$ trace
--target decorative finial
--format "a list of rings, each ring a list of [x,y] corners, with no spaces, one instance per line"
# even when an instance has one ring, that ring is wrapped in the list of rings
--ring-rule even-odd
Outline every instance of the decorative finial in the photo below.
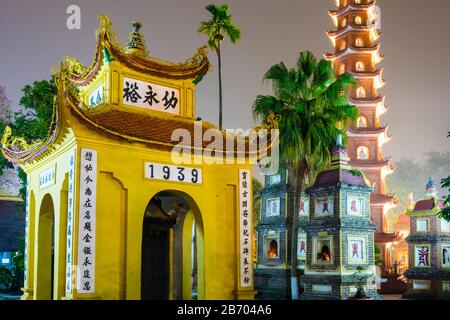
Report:
[[[331,167],[347,166],[350,159],[349,159],[347,151],[343,143],[343,139],[341,134],[339,134],[336,139],[336,145],[332,153],[332,158]]]
[[[429,196],[433,197],[437,195],[437,191],[436,184],[434,182],[432,177],[430,177],[428,182],[426,186],[426,196]]]
[[[145,40],[140,30],[142,26],[142,23],[138,21],[133,21],[131,24],[131,31],[129,35],[126,47],[126,51],[127,53],[141,56],[146,57],[148,56],[148,51],[146,47]]]
[[[343,144],[342,135],[340,134],[338,135],[336,141],[337,139],[336,145],[336,149],[345,149],[344,145]]]

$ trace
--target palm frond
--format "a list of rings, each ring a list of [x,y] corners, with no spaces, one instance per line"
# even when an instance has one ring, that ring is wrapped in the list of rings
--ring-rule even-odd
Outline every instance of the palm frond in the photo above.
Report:
[[[303,73],[307,78],[311,77],[314,73],[317,66],[317,60],[313,54],[309,51],[304,51],[300,53],[300,54],[297,65],[298,70]]]
[[[212,4],[206,6],[206,10],[211,14],[210,21],[201,21],[197,32],[206,34],[209,38],[208,43],[210,47],[217,49],[223,40],[224,35],[228,36],[231,42],[235,43],[239,40],[241,36],[241,32],[238,26],[236,26],[233,22],[231,14],[229,12],[229,6],[225,4],[218,5]]]
[[[259,95],[254,102],[252,110],[255,118],[258,118],[264,122],[267,118],[272,112],[276,114],[277,115],[279,115],[283,106],[282,107],[282,102],[276,98],[272,96],[267,96]]]
[[[229,38],[230,40],[233,44],[240,40],[241,36],[241,32],[240,28],[235,25],[234,25],[232,21],[229,22],[231,23],[224,25],[224,30],[226,34]]]
[[[354,78],[348,74],[335,78],[332,65],[329,61],[323,60],[317,61],[311,52],[305,51],[300,53],[296,68],[290,69],[282,62],[272,66],[266,73],[263,79],[272,81],[274,96],[258,96],[253,106],[254,116],[264,120],[270,112],[275,112],[280,118],[279,124],[280,136],[280,159],[291,167],[302,166],[306,176],[313,177],[316,172],[323,169],[331,160],[331,151],[334,147],[337,135],[345,132],[337,127],[338,122],[347,126],[349,122],[357,117],[357,108],[349,104],[347,93],[348,87],[354,83]]]

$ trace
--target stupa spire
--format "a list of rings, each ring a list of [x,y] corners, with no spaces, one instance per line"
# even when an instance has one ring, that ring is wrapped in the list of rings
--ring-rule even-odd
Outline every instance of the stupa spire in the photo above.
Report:
[[[142,26],[142,23],[138,21],[133,21],[131,24],[131,31],[129,35],[126,47],[126,51],[127,53],[145,57],[149,56],[148,55],[148,51],[146,46],[144,37],[140,30]]]
[[[331,168],[334,168],[348,166],[348,162],[350,159],[348,155],[347,151],[343,143],[342,135],[340,134],[339,134],[336,139],[336,144],[332,152],[332,155]]]
[[[436,197],[437,195],[437,190],[436,185],[432,177],[430,177],[428,182],[426,186],[426,196],[429,197]]]

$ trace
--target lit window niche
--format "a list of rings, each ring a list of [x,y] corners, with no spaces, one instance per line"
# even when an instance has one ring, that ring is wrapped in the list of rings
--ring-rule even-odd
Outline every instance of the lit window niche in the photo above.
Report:
[[[370,152],[368,148],[369,147],[363,146],[359,146],[357,150],[357,159],[360,160],[368,160],[370,157]]]
[[[340,44],[339,49],[342,50],[346,49],[347,45],[345,40],[342,40]]]
[[[347,20],[345,17],[342,21],[341,26],[343,28],[347,26]]]
[[[419,232],[429,232],[430,230],[430,221],[428,218],[424,218],[422,219],[417,219],[416,222],[416,231]]]
[[[362,20],[361,16],[356,16],[355,19],[355,24],[357,25],[361,25],[362,24]]]
[[[268,199],[266,203],[266,216],[269,217],[279,216],[280,214],[280,198],[271,198],[273,199]]]
[[[365,70],[365,65],[362,61],[358,61],[356,64],[356,71],[360,72],[364,72]]]
[[[341,64],[338,69],[338,74],[341,75],[345,73],[346,71],[346,66],[345,64]]]
[[[333,253],[332,249],[333,249],[332,245],[333,245],[332,237],[331,236],[329,237],[315,237],[313,238],[314,250],[315,253],[313,257],[314,259],[314,263],[317,264],[332,264],[333,262]]]
[[[279,235],[276,235],[274,231],[270,231],[265,237],[265,244],[264,248],[266,257],[268,259],[278,259],[279,257]]]
[[[361,0],[355,0],[355,4],[361,4]]]
[[[359,265],[368,263],[367,262],[367,239],[364,237],[349,237],[348,240],[348,247],[347,256],[348,264],[355,265]]]
[[[357,98],[366,98],[367,95],[366,90],[364,87],[361,86],[357,88]]]
[[[450,268],[450,245],[443,245],[442,248],[442,266],[445,268]]]
[[[359,128],[367,128],[368,126],[368,119],[364,116],[359,116],[357,122],[358,129]]]
[[[430,262],[431,246],[429,245],[415,245],[414,248],[414,266],[417,268],[429,268],[430,266]]]
[[[357,38],[355,41],[355,46],[359,48],[362,47],[363,47],[363,40],[361,38]]]

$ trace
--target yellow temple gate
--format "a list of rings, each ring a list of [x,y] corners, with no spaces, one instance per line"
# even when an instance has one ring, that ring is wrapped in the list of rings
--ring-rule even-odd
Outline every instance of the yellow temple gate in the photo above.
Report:
[[[195,121],[195,87],[211,66],[202,47],[195,56],[183,63],[171,63],[149,56],[140,29],[140,23],[133,23],[127,46],[122,47],[116,39],[108,17],[101,16],[98,30],[95,59],[91,67],[86,67],[73,58],[66,58],[55,75],[58,91],[54,106],[54,115],[47,139],[30,144],[12,136],[9,128],[3,134],[3,153],[9,160],[19,164],[28,174],[25,274],[24,299],[254,299],[251,243],[246,247],[244,235],[251,239],[253,228],[251,222],[251,188],[252,160],[257,157],[250,151],[241,154],[235,147],[231,151],[236,163],[208,164],[198,158],[208,158],[209,142],[195,141],[184,146],[192,165],[174,164],[172,151],[178,144],[180,136],[172,137],[178,128],[193,135],[212,129],[224,133],[209,123]],[[226,135],[225,142],[237,140],[237,136]]]

